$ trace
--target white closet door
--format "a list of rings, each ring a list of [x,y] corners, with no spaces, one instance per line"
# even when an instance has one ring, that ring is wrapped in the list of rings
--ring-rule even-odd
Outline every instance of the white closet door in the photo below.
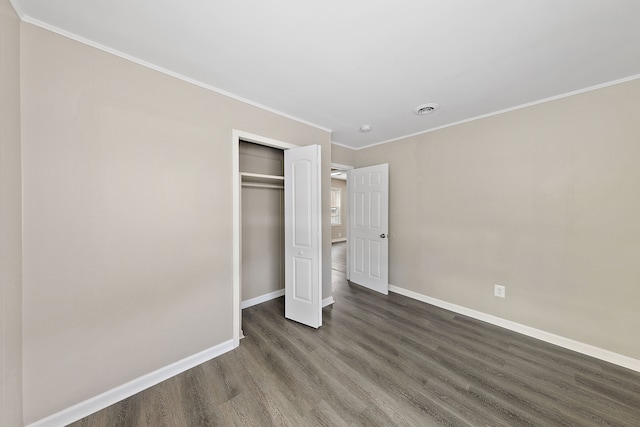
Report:
[[[285,186],[285,317],[317,329],[322,323],[322,312],[321,223],[320,158],[321,146],[312,145],[284,151]]]

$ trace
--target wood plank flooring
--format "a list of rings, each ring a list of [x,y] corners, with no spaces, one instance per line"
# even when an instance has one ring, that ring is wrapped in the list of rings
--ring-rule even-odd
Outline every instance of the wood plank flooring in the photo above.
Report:
[[[346,242],[340,242],[332,244],[332,269],[346,274]]]
[[[619,367],[395,294],[384,297],[347,282],[338,262],[333,271],[334,305],[324,309],[322,328],[315,330],[284,319],[282,298],[243,310],[244,338],[238,348],[77,422],[73,426],[381,426],[601,426],[640,426],[640,373]]]

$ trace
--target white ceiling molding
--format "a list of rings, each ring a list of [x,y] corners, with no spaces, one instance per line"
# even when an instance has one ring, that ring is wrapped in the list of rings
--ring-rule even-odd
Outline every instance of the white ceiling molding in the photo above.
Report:
[[[331,144],[339,145],[343,147],[358,150],[364,149],[384,144],[398,141],[433,132],[450,127],[495,116],[541,104],[572,96],[600,89],[620,84],[638,79],[640,79],[640,73],[636,75],[614,81],[601,84],[559,95],[517,106],[512,107],[463,120],[412,134],[402,136],[388,140],[375,143],[357,148],[354,148],[334,142]]]
[[[267,111],[275,114],[324,131],[331,133],[332,130],[322,126],[260,104],[250,100],[191,78],[125,53],[70,32],[38,20],[26,15],[22,15],[21,20],[25,22],[67,38],[116,56],[142,66],[178,79],[202,88]]]
[[[10,0],[24,21],[223,95],[328,132],[335,143],[354,149],[386,143],[634,79],[640,74],[640,24],[640,1],[623,0],[538,0],[529,2],[457,0],[402,0],[387,2],[325,0],[321,2],[234,0],[168,2],[113,0]],[[439,104],[438,111],[422,116],[414,114],[415,105]],[[363,123],[370,126],[368,133],[359,131]]]
[[[20,8],[20,3],[16,0],[9,0],[10,3],[16,12],[16,13],[21,20],[24,20],[24,14],[21,7]]]

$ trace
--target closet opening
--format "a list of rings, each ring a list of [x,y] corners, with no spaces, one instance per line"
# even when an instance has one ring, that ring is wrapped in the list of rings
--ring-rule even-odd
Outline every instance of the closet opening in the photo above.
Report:
[[[316,328],[322,325],[322,235],[320,145],[312,144],[303,147],[233,129],[232,150],[233,210],[232,285],[232,344],[234,348],[238,346],[242,335],[242,309],[281,296],[284,288],[285,302],[284,318]]]
[[[282,149],[260,145],[240,139],[239,146],[239,167],[241,183],[240,209],[241,213],[241,285],[240,290],[241,310],[284,295],[285,289],[284,228],[284,153]]]
[[[280,173],[276,173],[277,161],[273,162],[267,161],[266,169],[258,169],[254,172],[246,171],[241,176],[240,165],[240,144],[252,144],[257,151],[261,149],[257,147],[270,148],[284,157],[284,150],[296,148],[296,145],[280,141],[254,134],[234,129],[232,133],[232,172],[233,198],[232,202],[233,212],[233,236],[232,257],[233,261],[232,272],[232,344],[234,348],[238,346],[243,335],[242,330],[242,300],[247,298],[242,298],[242,255],[243,251],[242,238],[242,183],[254,185],[254,189],[264,186],[284,186],[284,176],[281,180],[273,177],[284,175]],[[243,168],[252,167],[252,163],[248,158],[243,161]],[[249,295],[255,290],[249,290]],[[274,188],[273,190],[280,191]]]

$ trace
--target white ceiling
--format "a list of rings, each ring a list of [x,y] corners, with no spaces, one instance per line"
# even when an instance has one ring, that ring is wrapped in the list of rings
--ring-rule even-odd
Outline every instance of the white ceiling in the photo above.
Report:
[[[356,148],[394,139],[601,84],[640,75],[640,0],[392,0],[331,0],[315,1],[281,0],[11,0],[25,20],[100,45],[220,91],[333,131],[332,141]],[[427,116],[414,115],[413,108],[428,101],[440,104],[439,110]],[[365,123],[373,130],[364,134],[357,129]]]

